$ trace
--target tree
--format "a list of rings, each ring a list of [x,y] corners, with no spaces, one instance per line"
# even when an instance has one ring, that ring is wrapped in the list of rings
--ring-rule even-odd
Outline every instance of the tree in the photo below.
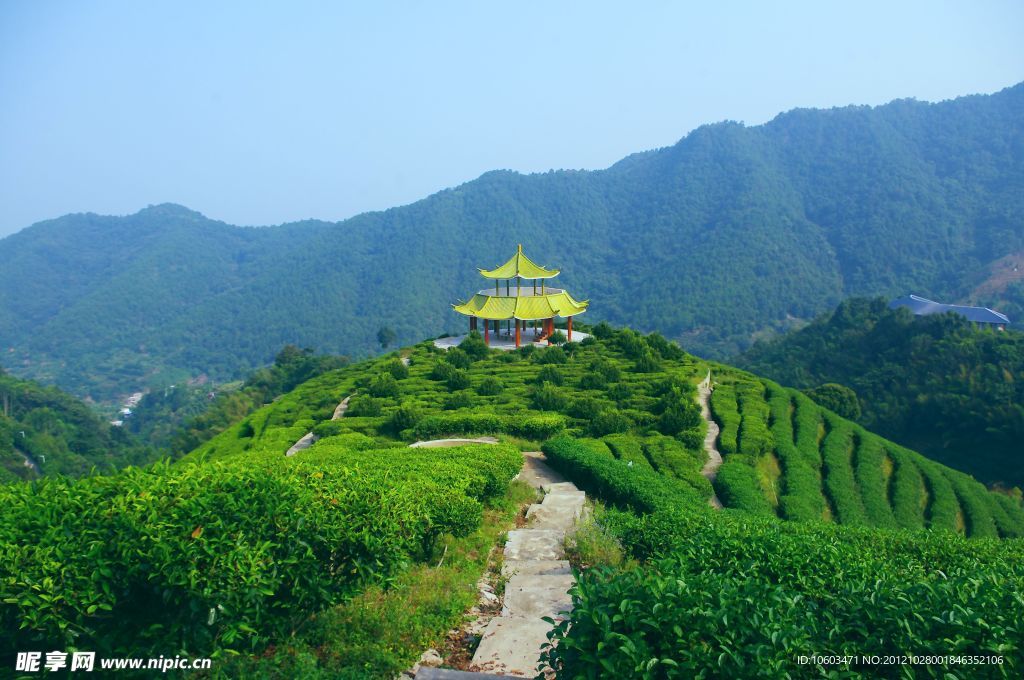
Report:
[[[861,415],[861,407],[856,393],[851,388],[835,383],[826,383],[814,389],[805,390],[805,394],[820,405],[831,410],[842,417],[852,420],[858,420]]]
[[[387,326],[382,326],[377,333],[377,340],[383,350],[395,343],[397,339],[397,335],[393,329]]]

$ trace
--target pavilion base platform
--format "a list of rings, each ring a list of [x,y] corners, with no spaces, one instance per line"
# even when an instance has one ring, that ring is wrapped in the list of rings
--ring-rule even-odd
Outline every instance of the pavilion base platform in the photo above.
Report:
[[[489,339],[489,348],[507,351],[511,351],[516,349],[514,333],[510,336],[504,333],[498,335],[491,333]],[[434,346],[446,350],[459,345],[468,335],[461,335],[435,339]],[[535,341],[532,329],[521,334],[521,346],[532,345],[539,348],[548,346],[547,340]],[[573,329],[572,336],[573,342],[579,342],[588,337],[589,334]]]

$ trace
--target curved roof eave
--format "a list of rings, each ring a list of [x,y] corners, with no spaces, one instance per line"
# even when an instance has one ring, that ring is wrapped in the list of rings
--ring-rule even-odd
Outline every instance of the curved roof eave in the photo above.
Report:
[[[514,255],[510,259],[500,266],[490,270],[478,268],[479,273],[485,278],[496,279],[508,279],[518,277],[529,279],[547,279],[556,277],[561,271],[539,266],[523,254],[521,243]]]

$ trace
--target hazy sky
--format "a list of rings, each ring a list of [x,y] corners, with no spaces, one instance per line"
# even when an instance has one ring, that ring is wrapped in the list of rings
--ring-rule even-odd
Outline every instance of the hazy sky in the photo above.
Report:
[[[0,236],[65,212],[132,213],[152,203],[176,202],[235,224],[271,224],[311,217],[333,220],[410,202],[493,169],[601,168],[632,152],[673,144],[696,126],[729,118],[757,125],[790,108],[882,103],[902,96],[934,101],[971,93],[991,93],[1024,79],[1024,2],[873,2],[502,2],[166,2],[59,2],[0,0]]]

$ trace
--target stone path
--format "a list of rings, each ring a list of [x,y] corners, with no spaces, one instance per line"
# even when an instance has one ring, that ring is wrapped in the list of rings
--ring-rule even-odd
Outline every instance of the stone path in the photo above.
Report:
[[[509,578],[505,587],[502,614],[489,621],[472,661],[472,668],[485,672],[524,677],[535,677],[542,645],[546,644],[551,625],[541,618],[563,619],[571,609],[571,598],[567,592],[574,582],[569,563],[565,558],[564,545],[566,533],[573,529],[584,508],[585,494],[545,464],[541,452],[527,452],[524,467],[518,478],[546,492],[542,502],[531,505],[527,511],[528,527],[509,532],[504,551],[503,575]]]
[[[285,456],[290,457],[301,451],[309,448],[320,438],[312,432],[306,434],[287,450]],[[337,420],[344,416],[349,404],[350,397],[347,397],[338,404],[333,413],[332,420]]]
[[[708,427],[704,442],[704,448],[708,455],[708,459],[702,469],[702,475],[710,481],[713,482],[723,461],[722,457],[716,446],[720,430],[718,425],[711,416],[709,404],[710,395],[713,390],[710,369],[707,376],[698,386],[698,392],[702,416],[706,420]],[[708,503],[717,509],[724,507],[714,491]]]
[[[439,440],[419,441],[409,445],[413,448],[440,448],[461,446],[471,444],[497,444],[498,440],[493,437],[481,437],[477,438],[452,438]]]
[[[337,406],[332,415],[332,420],[337,420],[343,417],[348,408],[351,396],[344,398]]]
[[[301,451],[309,448],[319,439],[313,432],[309,432],[300,439],[286,451],[286,456],[290,457]]]

